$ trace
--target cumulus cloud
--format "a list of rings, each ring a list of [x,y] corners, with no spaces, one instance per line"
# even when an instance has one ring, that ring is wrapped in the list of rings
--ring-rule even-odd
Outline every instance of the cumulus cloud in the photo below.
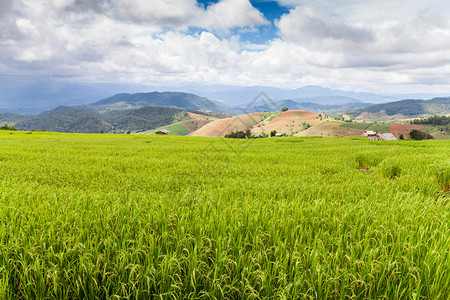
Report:
[[[374,38],[372,31],[356,25],[349,25],[339,21],[335,21],[323,14],[318,10],[312,7],[299,7],[292,10],[287,14],[283,15],[280,20],[276,22],[276,26],[280,29],[280,34],[285,40],[308,44],[321,44],[331,41],[339,43],[343,42],[352,44],[372,42]]]
[[[405,23],[397,22],[384,22],[362,26],[358,24],[344,22],[337,18],[331,18],[315,8],[297,8],[282,16],[276,24],[284,41],[297,44],[314,53],[323,53],[323,58],[332,53],[334,57],[333,63],[329,62],[329,67],[353,67],[386,67],[400,65],[407,65],[411,66],[420,65],[433,65],[433,61],[437,60],[440,64],[446,56],[443,52],[450,47],[450,19],[431,9],[420,12],[414,20]]]
[[[150,23],[162,26],[186,26],[196,19],[201,15],[202,11],[195,0],[168,0],[164,1],[158,0],[149,1],[145,0],[113,0],[111,6],[112,10],[121,18],[130,21],[140,23]]]
[[[268,23],[263,14],[253,7],[249,0],[223,0],[208,7],[202,18],[200,18],[196,24],[201,27],[217,29],[225,32],[228,28],[237,27],[242,27],[263,25]]]
[[[294,8],[275,22],[279,35],[263,45],[254,45],[247,41],[240,41],[238,28],[263,25],[267,23],[263,15],[246,0],[222,0],[205,8],[193,0],[158,0],[154,1],[134,0],[89,1],[85,0],[5,0],[0,2],[0,48],[0,73],[13,75],[32,74],[39,77],[52,76],[73,78],[82,81],[97,81],[146,83],[167,85],[185,83],[272,85],[291,87],[314,84],[340,88],[363,87],[376,90],[392,85],[416,85],[422,87],[432,83],[445,85],[450,71],[450,18],[436,9],[424,9],[407,21],[393,20],[366,23],[336,14],[326,8],[306,6]],[[196,27],[196,33],[189,32],[189,27]]]
[[[117,14],[122,19],[138,23],[144,23],[155,24],[165,27],[182,27],[193,26],[208,29],[216,30],[224,32],[232,28],[239,27],[256,26],[266,24],[267,22],[261,12],[260,12],[252,6],[249,0],[223,0],[211,5],[206,9],[199,6],[196,0],[155,0],[151,1],[143,0],[113,0],[111,7],[113,13]]]

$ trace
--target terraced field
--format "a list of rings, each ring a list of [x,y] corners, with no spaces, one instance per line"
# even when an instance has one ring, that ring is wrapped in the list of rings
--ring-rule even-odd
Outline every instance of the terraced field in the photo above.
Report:
[[[450,145],[448,141],[369,141],[363,138],[275,138],[243,140],[217,138],[92,134],[67,134],[0,131],[0,299],[143,299],[155,298],[256,299],[262,298],[303,299],[450,299],[450,208],[449,195]]]

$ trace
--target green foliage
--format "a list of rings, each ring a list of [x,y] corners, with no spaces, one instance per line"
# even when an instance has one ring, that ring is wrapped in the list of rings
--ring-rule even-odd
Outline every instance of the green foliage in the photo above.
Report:
[[[0,125],[0,130],[8,130],[13,131],[17,130],[14,126],[10,126],[6,124],[5,124],[1,126]]]
[[[442,125],[447,126],[445,125],[450,125],[450,117],[446,116],[430,116],[432,117],[421,119],[416,119],[410,122],[413,124],[421,124],[438,125]]]
[[[274,137],[277,132],[276,130],[272,130],[270,133],[270,137]]]
[[[357,129],[366,130],[370,130],[375,131],[381,133],[388,133],[389,131],[390,124],[386,123],[367,123],[361,122],[363,123],[355,122],[349,122],[339,125],[342,127],[352,128]]]
[[[288,111],[288,107],[282,107],[281,109],[281,113],[282,112]]]
[[[450,200],[440,190],[433,168],[434,163],[445,165],[450,153],[447,141],[409,141],[381,143],[360,139],[312,138],[255,139],[250,144],[246,140],[164,136],[34,133],[0,131],[0,299],[348,299],[450,299],[450,255],[449,222]],[[402,174],[394,180],[381,180],[374,172],[364,173],[354,168],[356,152],[388,160],[401,168]]]
[[[419,140],[434,139],[431,135],[425,132],[418,130],[414,129],[412,130],[411,130],[409,134],[410,138],[411,139],[415,140]]]
[[[355,159],[358,167],[364,169],[368,169],[374,167],[376,167],[382,160],[379,156],[372,153],[364,153],[362,154],[358,154]]]
[[[185,110],[167,107],[151,106],[145,106],[141,107],[100,111],[95,106],[84,106],[66,107],[62,106],[57,108],[17,122],[15,127],[20,130],[43,130],[55,132],[88,133],[98,133],[102,132],[115,133],[124,133],[128,131],[139,132],[155,129],[159,127],[171,125],[175,122],[179,122],[191,119]],[[195,113],[204,114],[200,112],[195,111]],[[190,132],[183,127],[185,131]]]
[[[392,160],[388,160],[380,163],[377,169],[379,175],[384,178],[390,179],[394,179],[400,176],[402,170],[400,166],[396,163],[391,161]]]
[[[399,136],[399,140],[404,140],[405,139],[403,134],[400,134]]]
[[[247,138],[253,138],[253,137],[250,130],[246,130],[244,133],[244,131],[240,131],[232,132],[228,134],[225,135],[225,138],[236,138],[240,139]]]
[[[445,192],[450,192],[450,166],[448,165],[444,165],[441,164],[434,166],[435,173],[440,189],[444,191]]]

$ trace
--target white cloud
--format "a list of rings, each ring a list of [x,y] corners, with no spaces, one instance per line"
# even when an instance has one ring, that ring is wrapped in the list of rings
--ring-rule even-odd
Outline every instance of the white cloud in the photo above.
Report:
[[[437,87],[450,90],[447,79],[450,74],[450,18],[436,8],[423,10],[407,20],[398,19],[363,22],[357,17],[344,17],[322,6],[305,6],[293,9],[276,23],[280,37],[257,46],[240,40],[233,28],[258,26],[267,22],[260,12],[251,6],[248,0],[223,0],[206,8],[200,6],[193,0],[148,1],[136,0],[111,1],[65,0],[36,1],[32,0],[0,1],[3,15],[0,21],[0,72],[4,74],[69,77],[74,80],[146,83],[167,85],[185,83],[268,85],[296,87],[308,84],[317,84],[331,87],[373,90],[411,88],[421,89]],[[199,26],[203,31],[197,34],[187,33],[188,26]],[[354,4],[353,11],[358,11],[356,1],[347,1]]]
[[[369,43],[373,41],[373,35],[371,31],[359,26],[346,24],[342,22],[333,20],[320,12],[318,9],[311,7],[299,7],[292,10],[287,14],[283,15],[280,20],[276,22],[276,26],[280,29],[280,34],[285,40],[297,42],[301,44],[308,44],[310,47],[316,45],[320,47],[326,46],[329,47],[343,46],[343,44],[350,46],[360,43]]]
[[[208,7],[204,15],[199,18],[196,24],[201,27],[206,28],[210,28],[222,31],[226,31],[230,28],[237,27],[243,27],[263,25],[268,23],[261,12],[260,12],[252,6],[249,0],[223,0]]]
[[[199,6],[195,0],[154,0],[150,1],[144,0],[113,0],[111,8],[113,13],[115,13],[122,19],[138,23],[155,24],[164,27],[180,27],[194,26],[202,28],[224,32],[236,27],[251,27],[266,24],[267,22],[261,12],[260,12],[252,6],[249,0],[223,0],[211,5],[206,9]]]

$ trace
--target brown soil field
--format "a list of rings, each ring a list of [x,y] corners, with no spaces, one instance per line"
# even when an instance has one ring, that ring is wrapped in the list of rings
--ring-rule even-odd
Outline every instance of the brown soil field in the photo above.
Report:
[[[212,121],[205,119],[194,119],[182,125],[191,132],[192,132],[212,122]]]
[[[340,127],[341,123],[337,123],[330,121],[324,121],[306,130],[302,131],[294,136],[312,136],[335,137],[346,137],[359,136],[363,136],[364,130],[345,127]]]
[[[195,131],[187,135],[192,136],[201,136],[218,137],[222,137],[231,132],[236,131],[244,131],[250,128],[264,119],[263,113],[253,113],[222,119],[216,120],[202,127]]]
[[[307,123],[313,125],[321,121],[317,113],[299,110],[290,110],[292,111],[281,112],[280,114],[267,124],[261,123],[256,124],[252,129],[252,133],[257,134],[264,132],[268,134],[273,130],[276,130],[277,132],[282,134],[293,135],[302,130],[304,126],[303,123]]]
[[[400,138],[399,137],[402,133],[405,139],[409,138],[409,132],[414,129],[419,130],[423,130],[427,129],[428,125],[419,125],[407,123],[392,123],[389,128],[389,132],[393,134],[396,138]]]

